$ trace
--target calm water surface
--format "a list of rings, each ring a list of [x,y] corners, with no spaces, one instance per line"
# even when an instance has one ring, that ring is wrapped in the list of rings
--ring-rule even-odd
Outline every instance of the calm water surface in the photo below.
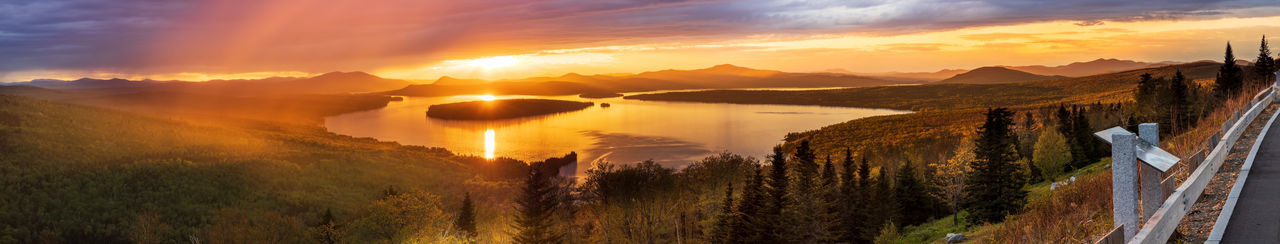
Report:
[[[541,97],[537,96],[498,96],[497,99],[522,98],[540,98],[596,102],[596,106],[584,110],[534,117],[492,121],[452,121],[429,118],[424,114],[429,106],[435,104],[481,100],[481,95],[446,97],[405,97],[404,101],[391,103],[385,108],[327,117],[325,124],[330,132],[360,137],[369,137],[406,144],[446,148],[456,153],[514,158],[529,161],[535,161],[575,151],[579,153],[579,172],[584,171],[596,162],[631,163],[651,159],[669,167],[678,168],[712,154],[726,151],[761,158],[768,154],[773,146],[779,144],[787,133],[817,129],[824,126],[864,117],[908,113],[901,110],[782,105],[746,105],[625,100],[620,98],[585,99],[574,96]],[[610,103],[610,107],[601,107],[599,103]]]

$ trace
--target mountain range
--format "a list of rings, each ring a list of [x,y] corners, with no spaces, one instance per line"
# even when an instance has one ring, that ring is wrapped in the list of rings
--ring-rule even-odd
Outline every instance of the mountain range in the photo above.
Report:
[[[235,94],[247,96],[258,95],[329,94],[366,93],[398,89],[409,85],[408,80],[388,79],[361,72],[331,72],[312,77],[273,77],[261,79],[213,80],[203,82],[142,80],[129,80],[117,78],[109,79],[99,79],[83,78],[71,81],[48,79],[38,79],[27,82],[7,83],[11,86],[22,85],[61,90],[69,90],[107,92],[178,92],[228,95]]]
[[[977,84],[1004,83],[1008,83],[1045,80],[1067,78],[1066,76],[1057,76],[1039,75],[1003,67],[993,66],[991,67],[983,67],[968,71],[937,82],[938,83],[954,83]]]
[[[44,79],[5,84],[30,86],[61,90],[91,90],[98,92],[126,93],[131,92],[173,92],[247,96],[274,95],[376,93],[385,95],[440,96],[482,93],[500,95],[579,95],[595,97],[617,96],[617,93],[668,90],[707,89],[790,88],[861,87],[906,84],[921,84],[927,82],[958,83],[997,83],[1042,80],[1089,75],[1167,65],[1173,62],[1153,63],[1113,59],[1099,59],[1056,66],[991,66],[971,70],[947,69],[934,72],[855,73],[837,69],[821,72],[803,73],[756,69],[726,64],[701,69],[685,70],[672,69],[631,74],[608,74],[586,75],[571,73],[559,76],[496,80],[463,79],[444,76],[428,84],[420,84],[404,80],[384,78],[361,72],[331,72],[312,77],[275,77],[260,79],[232,80],[216,80],[201,82],[83,78],[69,81]]]
[[[909,82],[887,80],[848,74],[822,73],[794,73],[771,70],[754,69],[727,64],[723,64],[707,68],[690,70],[666,70],[646,72],[635,74],[587,75],[572,73],[557,77],[539,77],[490,81],[486,80],[461,79],[444,76],[431,84],[411,85],[402,89],[382,93],[390,95],[435,96],[482,93],[516,95],[571,95],[580,94],[598,97],[617,96],[616,93],[667,90],[698,89],[788,88],[859,87],[915,83]]]
[[[1080,77],[1108,73],[1176,64],[1181,63],[1172,61],[1158,62],[1144,62],[1128,60],[1098,58],[1100,59],[1084,62],[1074,62],[1066,65],[1052,66],[1035,65],[1025,66],[994,66],[1038,75],[1049,76]],[[971,71],[963,69],[946,69],[934,72],[898,72],[864,73],[851,72],[839,69],[834,69],[827,72],[853,74],[888,80],[907,81],[940,81]]]

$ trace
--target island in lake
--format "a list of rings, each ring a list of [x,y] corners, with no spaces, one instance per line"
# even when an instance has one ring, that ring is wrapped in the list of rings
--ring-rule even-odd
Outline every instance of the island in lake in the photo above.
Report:
[[[580,110],[594,106],[594,103],[545,99],[507,99],[505,100],[461,102],[458,103],[438,104],[429,107],[427,113],[428,117],[450,120],[486,120],[507,119],[550,114]]]

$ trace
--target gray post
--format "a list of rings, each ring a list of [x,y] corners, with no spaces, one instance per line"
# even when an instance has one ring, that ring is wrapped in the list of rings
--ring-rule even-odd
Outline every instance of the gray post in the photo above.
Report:
[[[1134,134],[1127,132],[1119,132],[1112,134],[1113,212],[1114,225],[1119,226],[1125,226],[1124,231],[1125,240],[1129,240],[1135,236],[1141,225],[1138,225],[1139,215],[1137,180],[1137,159],[1135,143],[1136,138]]]
[[[1142,210],[1142,221],[1148,221],[1160,206],[1163,201],[1163,194],[1161,181],[1162,179],[1161,171],[1151,165],[1144,163],[1138,163],[1141,175],[1140,179]],[[1155,146],[1159,146],[1158,124],[1154,123],[1144,123],[1139,125],[1139,132],[1138,136],[1143,140]]]

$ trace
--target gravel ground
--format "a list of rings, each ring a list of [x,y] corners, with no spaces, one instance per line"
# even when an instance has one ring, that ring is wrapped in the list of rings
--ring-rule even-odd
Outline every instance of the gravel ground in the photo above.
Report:
[[[1277,105],[1273,104],[1264,109],[1251,123],[1230,151],[1224,163],[1208,184],[1203,192],[1187,214],[1180,222],[1175,233],[1170,239],[1170,243],[1202,243],[1206,240],[1214,225],[1236,179],[1240,169],[1260,131],[1270,117],[1277,110]]]

